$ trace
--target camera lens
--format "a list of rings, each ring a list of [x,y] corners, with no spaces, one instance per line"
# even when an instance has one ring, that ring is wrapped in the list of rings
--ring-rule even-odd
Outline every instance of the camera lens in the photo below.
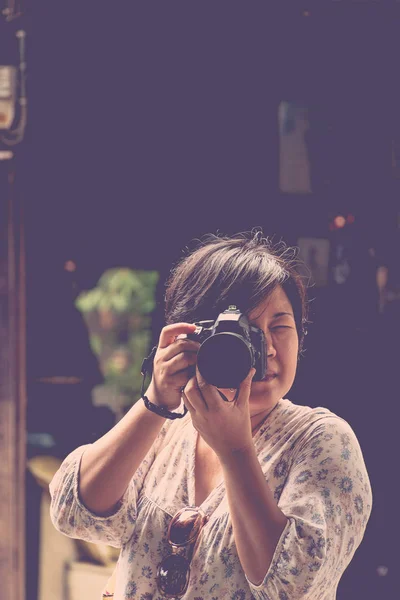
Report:
[[[229,332],[222,332],[211,336],[204,341],[199,350],[197,360],[198,368],[201,374],[208,383],[220,388],[237,388],[247,375],[253,363],[253,353],[250,344],[241,336],[237,334]]]

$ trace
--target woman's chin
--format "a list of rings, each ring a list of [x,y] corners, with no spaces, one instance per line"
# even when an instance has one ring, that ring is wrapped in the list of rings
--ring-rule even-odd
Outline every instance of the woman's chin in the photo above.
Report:
[[[254,382],[252,382],[250,396],[250,400],[253,399],[267,396],[276,395],[278,396],[280,393],[280,386],[279,386],[276,378],[273,380],[267,381],[263,380]]]

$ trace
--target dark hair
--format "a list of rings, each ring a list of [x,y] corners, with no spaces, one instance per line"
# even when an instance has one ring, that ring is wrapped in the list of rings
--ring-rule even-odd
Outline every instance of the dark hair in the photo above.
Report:
[[[210,234],[199,240],[200,245],[193,250],[174,267],[167,282],[165,315],[167,324],[214,319],[231,304],[238,306],[240,310],[247,314],[258,306],[260,302],[271,294],[277,286],[281,285],[291,302],[299,338],[299,355],[302,353],[308,313],[308,303],[306,297],[306,286],[296,267],[300,263],[296,258],[298,249],[289,247],[282,241],[274,245],[270,239],[263,237],[263,232],[259,229],[229,237]]]

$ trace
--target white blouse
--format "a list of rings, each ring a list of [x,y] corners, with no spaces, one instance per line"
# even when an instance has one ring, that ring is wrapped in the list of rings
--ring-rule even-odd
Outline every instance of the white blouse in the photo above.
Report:
[[[199,542],[191,562],[190,581],[183,600],[323,600],[335,600],[338,583],[361,541],[371,512],[372,492],[359,443],[348,423],[327,409],[295,405],[287,399],[281,399],[253,439],[258,458],[267,482],[280,508],[288,520],[263,581],[257,587],[247,578],[237,553],[223,480],[200,506],[209,519],[200,534]],[[184,418],[166,421],[149,452],[134,475],[116,511],[112,516],[98,517],[83,505],[78,493],[80,460],[88,445],[79,447],[66,458],[50,484],[52,522],[57,529],[68,536],[92,542],[103,542],[121,549],[118,568],[114,600],[164,600],[156,585],[157,565],[172,552],[167,540],[168,526],[173,516],[183,507],[195,505],[194,473],[197,433],[188,412]]]

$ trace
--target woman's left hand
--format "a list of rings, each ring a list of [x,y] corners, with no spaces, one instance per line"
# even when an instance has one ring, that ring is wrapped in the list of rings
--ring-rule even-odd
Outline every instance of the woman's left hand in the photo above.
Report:
[[[234,452],[253,446],[253,441],[249,405],[249,399],[252,379],[256,371],[251,369],[246,379],[242,381],[236,402],[228,402],[223,400],[217,388],[205,381],[196,367],[196,375],[190,379],[183,391],[183,401],[191,415],[192,421],[194,426],[208,446],[212,448],[220,459]]]

